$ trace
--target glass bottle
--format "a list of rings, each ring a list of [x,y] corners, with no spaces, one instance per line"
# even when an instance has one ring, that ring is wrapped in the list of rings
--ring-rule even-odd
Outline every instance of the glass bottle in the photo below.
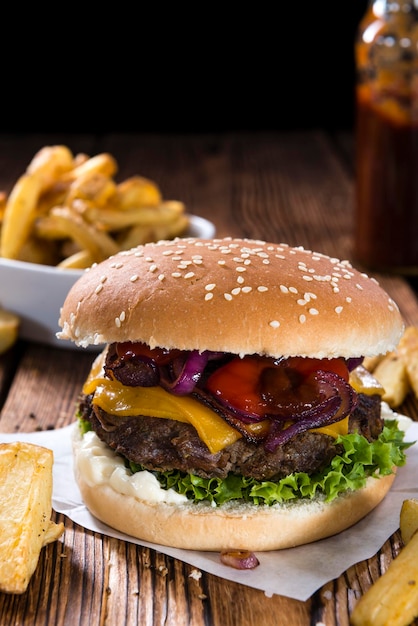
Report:
[[[418,0],[372,0],[359,26],[355,49],[357,73],[356,98],[356,176],[354,250],[355,260],[371,270],[397,272],[403,274],[418,275],[418,29]]]

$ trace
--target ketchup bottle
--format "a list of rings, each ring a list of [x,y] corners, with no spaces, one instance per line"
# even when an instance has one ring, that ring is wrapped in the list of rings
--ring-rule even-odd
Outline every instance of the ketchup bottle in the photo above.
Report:
[[[418,0],[370,0],[368,8],[359,26],[355,47],[357,74],[356,97],[356,175],[354,253],[357,262],[372,270],[393,272],[418,276],[418,27]]]

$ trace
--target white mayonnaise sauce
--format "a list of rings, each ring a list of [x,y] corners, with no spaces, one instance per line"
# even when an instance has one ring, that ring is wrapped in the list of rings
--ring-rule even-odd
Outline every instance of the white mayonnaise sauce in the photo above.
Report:
[[[124,465],[123,460],[101,441],[93,431],[89,431],[82,437],[76,436],[75,441],[78,451],[78,462],[80,472],[89,486],[108,484],[116,491],[126,495],[150,502],[188,503],[186,496],[179,494],[172,489],[165,490],[161,488],[160,484],[153,474],[147,471],[142,471],[132,474]]]

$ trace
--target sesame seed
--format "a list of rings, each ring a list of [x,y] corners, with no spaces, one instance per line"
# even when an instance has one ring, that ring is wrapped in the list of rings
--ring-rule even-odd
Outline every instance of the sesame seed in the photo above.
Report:
[[[293,287],[289,287],[289,291],[294,294],[297,294],[298,292],[297,288]]]
[[[205,300],[208,301],[212,299],[214,297],[212,292],[210,292],[205,294]]]
[[[342,312],[343,308],[342,306],[339,306],[335,307],[335,311],[338,315],[339,314]]]
[[[182,276],[180,272],[174,272],[171,275],[173,276],[171,277],[178,278]]]
[[[280,289],[282,293],[288,293],[289,291],[289,289],[284,285],[280,285]]]
[[[319,313],[319,311],[318,310],[314,308],[310,308],[309,311],[310,314],[313,315],[318,315]]]
[[[126,316],[125,311],[122,311],[119,317],[119,318],[121,322],[125,321]]]
[[[241,290],[241,288],[239,287],[235,287],[237,288],[232,289],[231,293],[233,294],[231,295],[235,295],[234,296],[239,294]]]
[[[186,279],[194,278],[195,274],[194,272],[189,272],[184,275],[185,280]]]
[[[165,279],[165,275],[163,274],[159,274],[158,279],[159,281],[163,281]]]
[[[257,289],[257,291],[261,292],[265,292],[268,291],[268,288],[264,286],[258,286]]]
[[[271,326],[273,328],[278,328],[280,326],[280,322],[277,320],[273,320],[269,322],[269,326]]]
[[[103,290],[103,284],[99,284],[95,289],[95,293],[98,294]]]
[[[136,275],[132,275],[130,278],[131,283],[132,282],[136,282],[139,278],[139,276],[135,274]]]
[[[307,302],[305,299],[298,299],[297,302],[298,306],[299,305],[303,306],[308,303]]]
[[[210,283],[205,286],[205,290],[208,291],[212,291],[215,287],[216,286],[215,283]]]
[[[115,324],[119,329],[121,326],[121,321],[119,317],[116,317],[115,320]]]
[[[363,290],[363,288],[360,284],[356,284],[356,286],[359,290]]]
[[[306,316],[303,314],[299,316],[299,322],[302,324],[306,322]]]
[[[240,284],[243,284],[245,281],[244,277],[241,275],[240,274],[237,278],[237,282]]]
[[[224,265],[226,264],[225,260],[218,260],[218,264],[220,265]]]
[[[246,271],[246,267],[240,266],[239,265],[236,269],[237,272],[244,272]]]
[[[346,301],[347,303],[351,303],[352,302],[352,298],[348,296],[347,298],[346,296]]]
[[[229,293],[224,293],[224,298],[229,301],[231,301],[233,298],[233,296]]]
[[[150,273],[151,272],[155,272],[157,270],[157,266],[156,264],[152,264],[149,268]]]
[[[252,291],[252,287],[250,286],[246,286],[242,287],[242,292],[245,293],[250,293]]]
[[[305,275],[301,278],[303,278],[303,280],[307,281],[311,281],[313,280],[312,276]]]

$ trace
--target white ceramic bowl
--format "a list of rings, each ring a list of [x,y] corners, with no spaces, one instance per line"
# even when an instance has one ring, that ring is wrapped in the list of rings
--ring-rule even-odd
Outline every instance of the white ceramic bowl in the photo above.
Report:
[[[55,333],[59,331],[58,321],[60,309],[70,288],[81,275],[84,270],[65,270],[54,267],[4,259],[0,258],[0,307],[8,310],[17,314],[21,321],[20,334],[21,338],[62,348],[79,349],[72,342],[58,340]],[[215,236],[215,227],[213,223],[199,216],[190,215],[190,227],[186,236],[209,238]],[[90,348],[97,351],[97,347]]]

